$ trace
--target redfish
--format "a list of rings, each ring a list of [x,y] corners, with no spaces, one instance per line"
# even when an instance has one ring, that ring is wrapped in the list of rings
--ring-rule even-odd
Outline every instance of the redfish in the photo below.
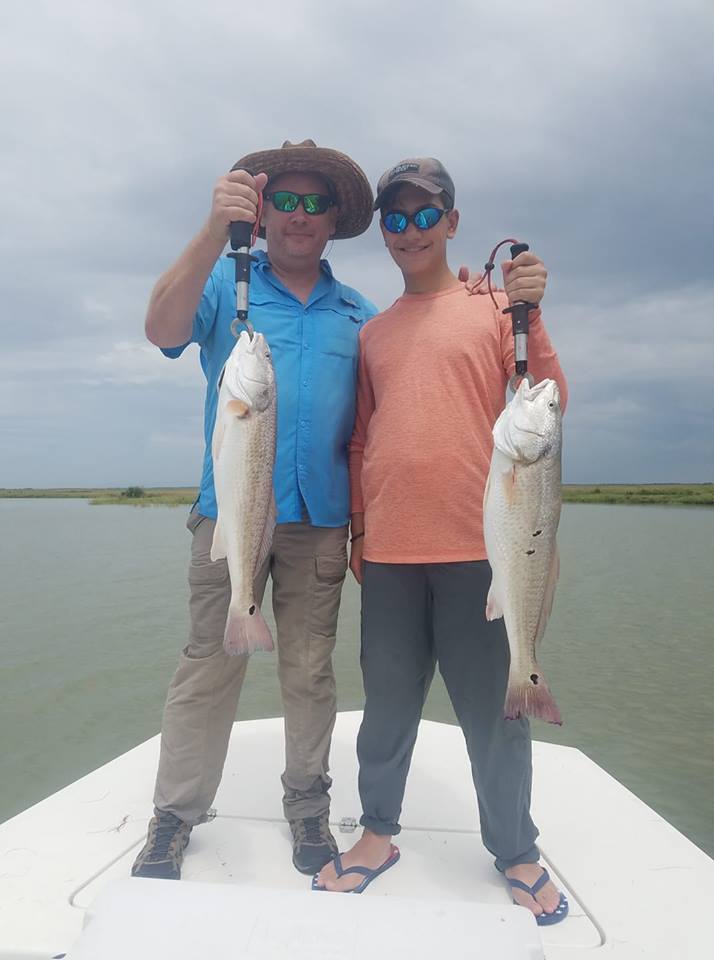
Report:
[[[224,635],[224,648],[228,654],[246,654],[260,649],[273,650],[272,636],[254,596],[254,577],[270,551],[275,524],[275,505],[273,491],[273,474],[276,440],[276,386],[270,351],[262,334],[241,332],[220,376],[217,412],[212,441],[213,465],[218,514],[211,554],[211,560],[226,558],[230,574],[231,598]]]
[[[555,381],[547,379],[531,387],[525,377],[493,427],[494,448],[484,499],[484,536],[493,576],[485,612],[488,620],[504,617],[509,642],[511,661],[505,704],[505,715],[510,718],[528,714],[560,725],[562,719],[535,656],[550,616],[559,570],[559,561],[556,538],[561,508],[561,468],[562,416],[559,390]]]

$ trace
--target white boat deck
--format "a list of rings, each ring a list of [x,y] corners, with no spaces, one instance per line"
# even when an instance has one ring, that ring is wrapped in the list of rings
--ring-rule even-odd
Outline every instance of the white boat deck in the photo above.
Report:
[[[698,960],[714,955],[710,916],[714,893],[714,862],[578,750],[535,742],[534,817],[541,830],[539,844],[551,873],[569,896],[571,912],[565,923],[537,929],[527,911],[511,906],[508,890],[480,842],[475,797],[460,729],[426,721],[422,722],[404,804],[400,863],[373,883],[361,898],[315,893],[291,865],[288,827],[282,817],[280,773],[284,762],[282,719],[244,722],[235,725],[224,777],[216,801],[217,819],[192,831],[181,883],[125,879],[145,835],[158,756],[158,737],[150,740],[0,826],[0,960],[45,960],[66,952],[69,960],[162,957],[250,958],[351,957],[434,957],[433,938],[453,929],[450,956],[497,958],[488,938],[517,936],[523,949],[503,956],[555,960],[602,957]],[[354,744],[361,714],[339,714],[332,748],[332,817],[341,848],[349,846],[357,834],[337,834],[340,819],[359,816]],[[230,930],[220,952],[218,910]],[[379,952],[370,949],[369,929],[381,930]],[[93,918],[80,938],[85,916]],[[198,943],[212,946],[197,954]]]

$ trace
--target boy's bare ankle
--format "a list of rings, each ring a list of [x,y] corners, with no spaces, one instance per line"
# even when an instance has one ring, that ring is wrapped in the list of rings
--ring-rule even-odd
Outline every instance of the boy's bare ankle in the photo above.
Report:
[[[391,846],[391,836],[376,834],[365,827],[361,840],[363,845],[371,849],[388,850]]]

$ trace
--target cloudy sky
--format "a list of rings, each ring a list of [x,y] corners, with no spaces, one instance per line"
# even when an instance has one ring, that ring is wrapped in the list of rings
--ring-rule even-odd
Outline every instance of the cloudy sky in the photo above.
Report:
[[[203,386],[194,347],[178,362],[167,361],[143,339],[144,312],[152,284],[204,222],[215,181],[242,153],[308,137],[351,154],[374,182],[384,169],[406,156],[438,155],[455,179],[462,219],[451,262],[480,268],[495,242],[509,235],[528,240],[550,269],[544,316],[570,382],[571,402],[566,423],[564,472],[567,482],[714,480],[714,275],[712,271],[714,202],[714,7],[710,0],[569,0],[533,0],[521,4],[414,0],[224,2],[64,0],[60,3],[7,0],[0,14],[0,214],[3,351],[0,355],[0,486],[197,484],[200,475]],[[376,224],[360,239],[336,243],[329,257],[338,276],[386,308],[400,292],[400,275],[387,257]]]

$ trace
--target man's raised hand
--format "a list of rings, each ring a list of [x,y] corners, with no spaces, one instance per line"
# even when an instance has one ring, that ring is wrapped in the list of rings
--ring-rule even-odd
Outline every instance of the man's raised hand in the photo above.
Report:
[[[228,241],[230,224],[236,221],[254,223],[257,216],[258,195],[264,188],[268,179],[266,173],[259,173],[254,177],[245,170],[234,170],[219,178],[214,189],[213,198],[208,224],[208,232],[217,240]]]

